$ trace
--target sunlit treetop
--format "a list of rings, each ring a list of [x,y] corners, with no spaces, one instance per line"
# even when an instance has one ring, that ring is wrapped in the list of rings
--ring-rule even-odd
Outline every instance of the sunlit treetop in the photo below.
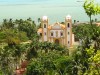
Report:
[[[96,1],[93,0],[85,0],[84,5],[83,6],[88,16],[100,14],[100,5],[94,2]]]

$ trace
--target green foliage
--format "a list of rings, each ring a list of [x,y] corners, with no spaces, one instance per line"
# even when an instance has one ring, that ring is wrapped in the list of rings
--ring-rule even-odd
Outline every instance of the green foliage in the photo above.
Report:
[[[93,36],[91,35],[93,32],[91,26],[87,24],[81,24],[83,25],[73,26],[73,33],[74,33],[76,38],[81,39],[85,39],[87,37],[91,38]]]
[[[37,28],[35,22],[30,19],[32,18],[30,18],[26,20],[19,19],[21,20],[16,20],[8,19],[10,20],[4,19],[4,20],[1,26],[0,36],[0,40],[1,42],[5,42],[5,40],[8,44],[8,42],[12,44],[15,44],[16,41],[16,44],[21,42],[26,41],[29,39],[31,39],[32,41],[33,37],[38,36],[37,33]]]
[[[0,32],[0,39],[1,43],[7,43],[8,45],[12,45],[19,44],[21,42],[27,41],[28,40],[28,36],[27,38],[26,33],[21,31],[20,33],[19,31],[12,29],[7,29],[5,30]]]
[[[40,46],[42,50],[54,50],[63,51],[68,51],[68,49],[66,47],[59,44],[52,43],[48,42],[42,42],[38,45]],[[68,53],[69,52],[67,52],[67,53]]]
[[[7,29],[14,28],[14,23],[12,19],[6,20],[8,19],[5,19],[3,20],[2,29]]]
[[[73,68],[72,63],[72,58],[71,58],[67,56],[63,56],[59,58],[54,61],[55,65],[56,68],[59,74],[63,75],[68,74],[72,74],[72,66]]]
[[[16,22],[18,25],[18,29],[19,31],[23,31],[26,32],[27,36],[27,38],[28,36],[30,40],[33,36],[33,35],[37,34],[36,26],[34,22],[32,22],[31,18],[30,20],[28,19],[24,21],[25,20],[19,19],[21,20],[17,20]]]
[[[11,54],[12,56],[13,50],[8,48],[8,47],[3,48],[5,49],[0,49],[0,67],[2,72],[8,74],[11,72],[9,71],[13,69],[11,65],[12,64],[12,60],[13,60],[11,56],[10,58]]]
[[[7,45],[1,48],[0,50],[0,68],[4,75],[5,73],[9,75],[10,74],[11,75],[12,72],[13,72],[13,70],[15,70],[17,66],[19,66],[19,64],[22,64],[20,63],[21,60],[24,60],[27,59],[28,61],[30,61],[30,67],[28,69],[27,73],[29,73],[29,72],[34,75],[35,74],[36,75],[37,74],[37,75],[41,75],[41,74],[49,74],[49,75],[54,75],[54,73],[57,73],[58,72],[58,74],[60,74],[60,71],[62,74],[65,74],[63,72],[67,72],[69,69],[65,69],[66,67],[63,65],[63,63],[68,63],[69,64],[67,61],[66,61],[67,59],[66,58],[68,58],[68,57],[65,57],[66,55],[68,55],[68,49],[65,46],[62,46],[58,44],[50,43],[49,42],[39,42],[39,36],[37,35],[37,28],[34,22],[30,18],[26,20],[22,20],[21,18],[20,20],[16,20],[16,21],[14,21],[11,19],[9,20],[7,20],[5,19],[1,28],[2,28],[0,32],[0,38],[2,40],[2,42],[4,42],[7,43],[8,45]],[[59,64],[64,67],[64,69],[61,69],[61,67],[58,67],[58,65],[55,64]],[[31,41],[29,43],[24,43],[24,41],[26,42],[29,38]],[[63,60],[60,59],[63,58]],[[59,63],[56,62],[59,61]],[[64,62],[62,63],[62,61]],[[12,67],[11,65],[13,65]],[[63,72],[61,72],[63,70]],[[67,64],[64,64],[67,65]],[[5,40],[3,41],[3,40]],[[38,62],[40,62],[38,63]],[[55,70],[57,70],[55,71]],[[30,71],[28,72],[28,71]],[[61,61],[60,61],[61,60]],[[69,60],[68,60],[69,61]],[[70,60],[71,61],[71,60]],[[34,61],[34,62],[33,62]],[[59,68],[59,69],[58,69]],[[66,71],[65,71],[66,70]]]
[[[84,48],[80,46],[81,47],[78,47],[77,51],[74,53],[72,57],[73,57],[73,65],[72,63],[73,69],[72,70],[74,74],[79,75],[99,75],[100,73],[100,52],[98,49],[96,53],[95,50],[92,46],[88,49],[89,48],[84,49]]]
[[[91,48],[86,50],[87,52],[90,56],[88,59],[89,63],[89,69],[85,71],[87,72],[83,75],[88,75],[86,74],[93,75],[99,75],[100,73],[100,50],[97,51],[97,53],[94,53],[95,50],[91,47]]]
[[[92,21],[91,16],[94,15],[100,14],[100,5],[94,3],[94,0],[85,0],[85,1],[83,6],[87,15],[88,15],[90,19],[90,23],[92,26]]]
[[[36,52],[40,52],[49,53],[49,51],[54,51],[52,50],[58,51],[62,54],[64,54],[68,55],[68,49],[67,48],[60,45],[54,44],[55,43],[43,42],[39,42],[35,40],[33,41],[32,42],[29,46],[27,53],[27,57],[29,61],[31,59],[38,56],[38,53]]]
[[[0,33],[0,42],[4,42],[6,40],[4,38],[6,37],[5,33],[6,32],[2,31]]]
[[[82,24],[84,25],[73,26],[73,31],[75,35],[75,38],[80,39],[81,43],[84,48],[88,48],[92,45],[91,44],[95,43],[94,44],[95,49],[100,49],[100,27],[96,25],[95,24],[91,26],[87,24]]]
[[[81,44],[77,49],[77,50],[73,55],[73,63],[74,61],[73,65],[73,69],[72,70],[75,75],[99,75],[100,73],[100,67],[99,63],[100,61],[99,57],[100,57],[99,55],[100,53],[98,53],[100,48],[100,27],[96,25],[92,25],[92,19],[91,21],[92,17],[90,16],[95,15],[96,15],[100,13],[100,6],[95,4],[94,5],[94,0],[86,0],[84,4],[84,8],[87,14],[90,18],[90,23],[91,25],[84,24],[82,25],[77,26],[73,26],[73,31],[76,36],[75,37],[79,39],[80,39],[81,42],[79,43]]]
[[[14,46],[10,47],[9,46],[5,46],[5,47],[0,49],[0,68],[3,74],[4,75],[6,73],[8,75],[12,75],[13,71],[15,70],[18,65],[19,63],[20,65],[20,60],[24,59],[25,60],[24,58],[26,57],[23,58],[23,56],[25,52],[22,47],[23,46],[17,45]]]
[[[0,71],[0,75],[3,75],[1,69]]]
[[[17,31],[13,30],[9,29],[11,30],[5,30],[5,32],[6,38],[5,36],[6,42],[7,42],[9,46],[19,44],[20,42],[20,41]]]
[[[29,48],[29,50],[27,52],[27,60],[29,60],[35,57],[36,59],[37,55],[38,55],[36,50],[35,47],[33,47]]]
[[[75,37],[81,40],[81,45],[78,47],[76,52],[70,56],[67,54],[69,53],[68,49],[64,46],[57,44],[46,42],[39,42],[39,37],[37,34],[37,27],[34,21],[30,20],[32,19],[30,18],[26,20],[19,19],[21,20],[16,20],[8,19],[10,20],[4,19],[4,20],[1,27],[0,34],[0,43],[2,42],[6,42],[8,45],[1,48],[0,51],[0,70],[3,75],[8,74],[6,75],[11,75],[14,70],[15,72],[16,67],[20,65],[21,64],[20,61],[25,60],[29,61],[29,65],[27,67],[26,75],[100,75],[100,35],[100,27],[95,26],[97,25],[92,25],[91,15],[96,15],[100,13],[100,7],[98,4],[94,4],[94,0],[89,0],[84,2],[84,8],[87,14],[90,18],[90,22],[92,26],[91,26],[87,24],[77,26],[73,26],[73,31],[76,36]],[[40,18],[39,17],[38,22],[40,22]],[[30,40],[31,41],[27,43],[28,40]],[[91,46],[92,42],[94,45]]]
[[[36,75],[36,73],[39,75],[53,75],[57,73],[60,75],[66,75],[64,74],[69,73],[70,75],[71,70],[70,69],[72,68],[71,63],[72,65],[72,61],[70,57],[66,56],[63,54],[63,55],[58,52],[60,51],[51,51],[48,53],[40,53],[39,51],[39,56],[35,59],[32,60],[28,66],[27,69],[26,75],[31,75],[29,74],[34,75]]]
[[[27,70],[27,71],[26,75],[44,75],[43,71],[43,67],[41,65],[37,60],[36,62],[32,62],[29,66]]]
[[[38,75],[36,74],[41,75],[47,74],[52,75],[53,75],[57,73],[60,74],[61,70],[61,68],[58,69],[58,65],[56,65],[58,60],[59,62],[58,64],[61,64],[62,67],[63,63],[61,63],[62,61],[66,61],[64,62],[68,63],[68,64],[65,65],[68,65],[71,60],[69,61],[70,60],[66,58],[69,58],[64,56],[68,55],[68,49],[65,47],[55,44],[47,42],[38,42],[34,40],[35,41],[31,41],[33,42],[31,43],[29,48],[28,49],[27,56],[27,60],[30,60],[30,63],[28,67],[27,66],[27,70],[26,75],[31,75],[29,74],[34,75]],[[64,71],[62,73],[63,75],[65,71],[66,72],[65,70],[66,70],[68,71],[69,69],[64,69]],[[61,61],[60,60],[61,58],[65,59]],[[63,68],[67,68],[65,67],[63,66]],[[67,61],[64,60],[69,60]]]
[[[26,32],[20,32],[16,30],[12,29],[8,29],[4,31],[5,35],[4,40],[5,38],[5,41],[9,46],[19,44],[24,41],[27,41],[28,39],[25,33]]]
[[[92,15],[98,15],[96,14],[100,13],[100,6],[98,4],[94,4],[94,0],[85,0],[84,6],[83,6],[86,12],[89,17]]]

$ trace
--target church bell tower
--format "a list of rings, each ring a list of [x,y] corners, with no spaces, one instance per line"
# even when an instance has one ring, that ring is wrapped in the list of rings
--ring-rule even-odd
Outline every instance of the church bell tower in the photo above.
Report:
[[[43,29],[42,32],[42,41],[45,42],[43,41],[48,41],[48,17],[47,16],[43,16],[41,20],[42,28]]]
[[[72,20],[70,15],[68,15],[67,17],[66,15],[65,22],[66,27],[65,25],[66,29],[65,27],[66,30],[65,32],[66,34],[66,38],[65,42],[66,40],[66,45],[67,47],[71,47],[72,45]]]

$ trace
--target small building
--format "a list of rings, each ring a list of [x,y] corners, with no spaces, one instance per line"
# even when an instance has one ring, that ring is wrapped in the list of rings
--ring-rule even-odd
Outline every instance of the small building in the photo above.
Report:
[[[99,22],[95,24],[98,26],[100,26],[100,22]]]
[[[67,46],[67,47],[71,47],[74,41],[74,35],[72,33],[72,19],[70,15],[69,15],[65,17],[65,24],[60,24],[62,23],[57,22],[51,25],[49,25],[49,21],[47,16],[43,16],[41,20],[41,28],[38,29],[38,34],[41,36],[40,41],[43,42],[47,41],[53,43],[55,43]]]

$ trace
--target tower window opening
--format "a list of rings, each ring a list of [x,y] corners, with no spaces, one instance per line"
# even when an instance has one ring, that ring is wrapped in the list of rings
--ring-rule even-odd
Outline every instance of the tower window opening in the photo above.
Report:
[[[69,31],[68,34],[69,36]]]
[[[68,27],[69,29],[70,25],[68,22]]]
[[[51,36],[53,36],[53,32],[52,31]]]
[[[44,24],[44,28],[46,28],[46,24]]]
[[[46,35],[46,32],[43,34]]]
[[[68,40],[68,45],[70,43]]]

